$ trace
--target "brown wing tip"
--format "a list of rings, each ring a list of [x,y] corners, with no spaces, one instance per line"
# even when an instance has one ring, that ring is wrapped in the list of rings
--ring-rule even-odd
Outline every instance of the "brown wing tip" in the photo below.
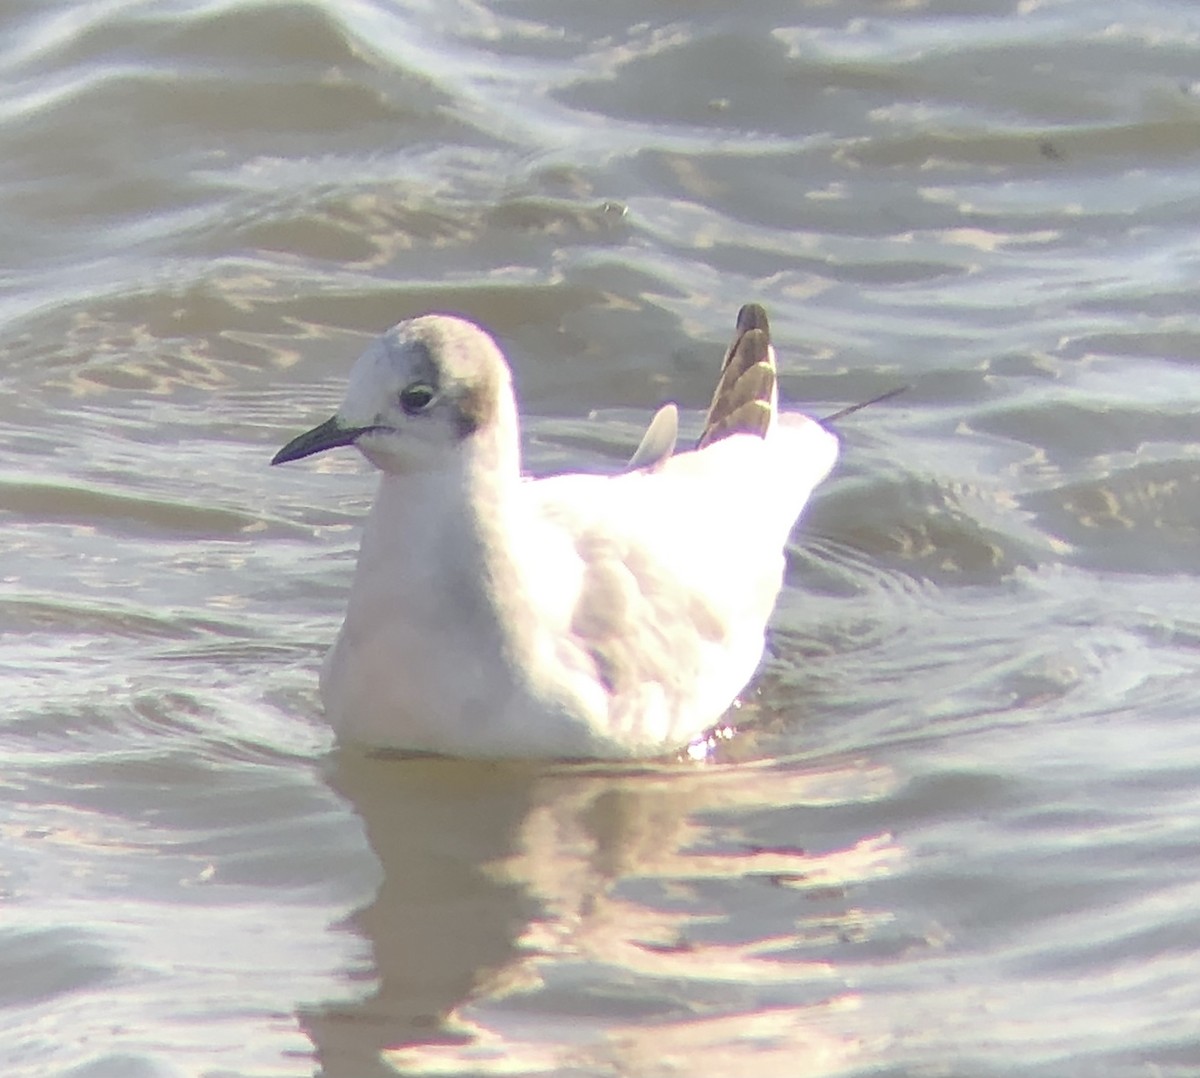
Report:
[[[697,447],[697,449],[735,433],[752,433],[764,438],[771,421],[776,377],[767,313],[760,304],[750,303],[742,306],[738,313],[734,339],[726,353],[721,372]]]
[[[753,329],[761,330],[769,339],[770,333],[768,317],[765,308],[756,303],[747,303],[740,308],[736,321],[736,336],[740,336]]]

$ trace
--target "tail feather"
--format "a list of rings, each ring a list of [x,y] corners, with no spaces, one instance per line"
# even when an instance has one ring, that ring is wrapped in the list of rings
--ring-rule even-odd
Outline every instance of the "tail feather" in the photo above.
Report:
[[[765,310],[758,304],[746,304],[739,311],[734,339],[726,353],[720,375],[697,447],[701,448],[735,433],[749,433],[765,437],[773,419],[777,401],[775,355],[770,340],[769,324]]]
[[[635,471],[643,469],[655,470],[675,452],[678,434],[678,407],[673,403],[668,403],[660,408],[653,417],[639,445],[626,466],[625,471]]]

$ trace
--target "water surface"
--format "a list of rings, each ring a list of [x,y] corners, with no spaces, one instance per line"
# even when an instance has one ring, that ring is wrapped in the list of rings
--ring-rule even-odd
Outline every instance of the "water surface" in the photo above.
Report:
[[[172,2],[38,0],[0,10],[0,682],[5,702],[0,730],[0,1057],[6,1076],[707,1075],[1187,1076],[1200,1072],[1200,741],[1193,722],[1200,661],[1200,319],[1193,299],[1200,186],[1200,16],[1171,1],[694,4]],[[514,360],[531,469],[610,467],[627,456],[654,407],[670,398],[696,423],[741,302],[770,309],[787,399],[821,414],[908,381],[910,393],[846,422],[843,459],[796,535],[765,667],[713,759],[622,768],[377,759],[334,748],[316,697],[316,670],[340,618],[373,478],[351,452],[270,470],[273,449],[333,411],[356,351],[395,320],[431,309],[456,310],[490,326]]]

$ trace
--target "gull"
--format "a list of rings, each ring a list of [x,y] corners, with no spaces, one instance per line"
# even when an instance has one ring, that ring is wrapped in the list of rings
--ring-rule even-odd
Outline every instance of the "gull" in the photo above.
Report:
[[[485,758],[639,758],[665,755],[699,741],[717,726],[755,673],[763,654],[766,628],[783,581],[785,543],[811,494],[837,461],[839,441],[822,421],[778,409],[775,357],[764,308],[750,303],[742,308],[697,445],[676,454],[678,411],[673,404],[660,409],[623,473],[522,476],[518,411],[508,361],[487,331],[457,315],[431,314],[400,322],[372,343],[354,364],[338,414],[279,449],[273,465],[351,444],[382,474],[365,526],[343,626],[323,665],[319,686],[326,713],[340,740],[374,748]]]

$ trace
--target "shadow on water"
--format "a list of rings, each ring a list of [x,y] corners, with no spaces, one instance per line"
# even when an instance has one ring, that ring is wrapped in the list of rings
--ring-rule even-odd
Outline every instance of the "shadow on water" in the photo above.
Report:
[[[857,1006],[831,961],[844,939],[870,931],[851,885],[890,871],[902,853],[889,833],[863,834],[868,817],[852,813],[832,822],[827,811],[885,797],[894,784],[889,772],[850,760],[807,774],[783,763],[673,764],[626,768],[481,764],[450,760],[369,758],[342,752],[330,780],[360,814],[383,874],[376,898],[349,923],[373,948],[373,987],[357,1004],[318,1006],[301,1015],[326,1078],[359,1078],[403,1074],[636,1072],[667,1059],[707,1058],[712,1074],[737,1074],[753,1061],[772,1072],[810,1058],[816,1074],[835,1071],[855,1053],[858,1037],[842,1022]]]
[[[497,879],[488,867],[511,855],[531,805],[531,775],[518,769],[440,759],[371,757],[348,751],[338,754],[330,781],[362,817],[370,845],[379,860],[383,876],[373,902],[352,917],[349,927],[370,942],[374,955],[376,988],[357,1005],[315,1009],[302,1017],[315,1044],[323,1073],[333,1078],[366,1078],[397,1073],[380,1056],[394,1046],[454,1042],[442,1019],[460,1001],[471,996],[485,971],[510,963],[515,952],[515,935],[534,913],[534,903],[513,883]]]

